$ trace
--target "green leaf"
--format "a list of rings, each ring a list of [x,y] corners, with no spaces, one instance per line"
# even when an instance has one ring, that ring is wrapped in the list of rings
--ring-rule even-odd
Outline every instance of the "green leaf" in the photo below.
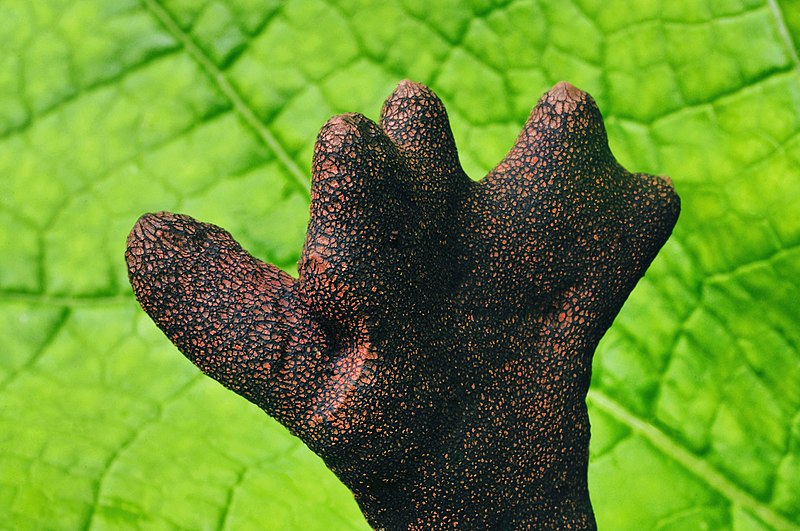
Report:
[[[351,495],[314,455],[258,409],[203,376],[175,350],[136,305],[127,282],[123,256],[127,232],[141,212],[173,209],[224,226],[253,253],[294,273],[307,222],[309,161],[317,130],[332,114],[357,110],[376,118],[383,99],[403,77],[421,81],[440,94],[448,108],[464,166],[477,179],[503,157],[539,95],[562,78],[593,94],[606,117],[612,149],[628,169],[672,175],[684,206],[675,234],[634,292],[597,352],[589,401],[593,432],[590,472],[591,493],[601,529],[800,529],[800,225],[800,11],[791,0],[734,0],[646,3],[615,0],[482,0],[442,2],[191,0],[12,0],[0,3],[0,403],[0,510],[5,528],[71,528],[365,529],[366,525]]]

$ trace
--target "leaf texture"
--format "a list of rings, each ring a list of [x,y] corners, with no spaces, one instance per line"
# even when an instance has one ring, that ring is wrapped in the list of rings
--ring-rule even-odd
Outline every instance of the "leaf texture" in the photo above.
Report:
[[[612,149],[626,168],[672,176],[684,208],[673,236],[633,293],[597,351],[589,400],[593,431],[589,486],[600,529],[701,529],[759,530],[800,528],[800,218],[800,19],[792,1],[766,0],[630,3],[617,0],[422,2],[324,1],[50,0],[35,2],[11,0],[0,5],[0,281],[0,528],[76,528],[363,529],[367,527],[350,494],[312,453],[256,408],[199,375],[137,308],[127,282],[123,256],[127,231],[141,212],[175,210],[224,226],[253,254],[294,274],[308,220],[310,155],[318,129],[331,115],[355,110],[376,118],[384,96],[404,77],[431,86],[446,103],[464,169],[477,179],[505,155],[539,94],[562,78],[593,94],[605,116]]]

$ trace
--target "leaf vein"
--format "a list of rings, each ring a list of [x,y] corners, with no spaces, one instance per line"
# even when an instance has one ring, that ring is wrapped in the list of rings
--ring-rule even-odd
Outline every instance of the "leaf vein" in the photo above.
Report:
[[[202,376],[198,372],[171,395],[160,403],[158,414],[145,420],[139,425],[131,431],[130,435],[121,443],[117,449],[113,451],[104,464],[103,469],[97,480],[93,501],[91,505],[90,513],[87,515],[85,529],[90,529],[94,521],[101,502],[101,498],[105,483],[108,478],[115,463],[119,460],[123,453],[133,446],[140,438],[144,432],[145,428],[155,425],[163,420],[165,409],[172,403],[176,401],[186,393],[193,386],[202,380]]]
[[[663,454],[669,457],[711,488],[729,500],[732,504],[737,505],[750,512],[777,530],[788,531],[797,529],[796,524],[763,503],[737,485],[716,468],[684,448],[680,444],[658,428],[641,419],[635,414],[601,391],[591,389],[588,394],[589,404],[604,412],[642,437]]]
[[[172,15],[156,0],[144,0],[143,4],[171,35],[179,41],[190,55],[214,82],[222,93],[228,98],[237,114],[256,132],[258,137],[275,155],[292,177],[291,181],[306,197],[310,197],[310,185],[303,172],[284,147],[257,116],[252,108],[242,97],[234,87],[226,75],[208,56],[189,34],[180,28]]]
[[[778,33],[782,38],[796,69],[800,71],[800,56],[798,55],[798,51],[790,32],[781,8],[777,0],[768,0],[769,7],[776,21]]]

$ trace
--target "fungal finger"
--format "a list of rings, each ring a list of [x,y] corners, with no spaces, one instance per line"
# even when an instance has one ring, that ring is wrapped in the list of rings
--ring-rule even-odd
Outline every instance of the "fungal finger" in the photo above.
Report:
[[[303,254],[299,266],[302,299],[323,318],[345,326],[353,326],[361,321],[368,307],[376,307],[396,282],[401,280],[392,249],[408,221],[416,216],[413,202],[408,200],[408,193],[399,176],[403,169],[396,147],[374,122],[359,114],[345,114],[331,118],[319,133],[312,162],[311,213]]]
[[[509,153],[485,179],[496,186],[512,187],[517,184],[515,177],[525,176],[530,183],[547,177],[550,182],[568,179],[573,181],[599,174],[610,174],[615,161],[610,151],[602,116],[593,98],[588,94],[566,82],[560,82],[541,97],[531,113],[523,129]],[[571,164],[563,169],[563,161],[567,161]]]
[[[443,194],[447,186],[463,185],[469,181],[459,162],[456,147],[445,108],[438,96],[429,87],[404,79],[385,102],[381,112],[380,126],[384,131],[401,150],[418,180],[416,186],[431,194]]]
[[[296,424],[309,381],[318,377],[316,367],[323,362],[327,350],[325,337],[307,310],[296,300],[294,279],[273,266],[261,262],[242,249],[226,231],[213,225],[199,222],[187,216],[164,213],[142,215],[128,236],[126,256],[130,281],[137,299],[156,324],[183,353],[204,372],[232,390],[252,401],[289,426]]]

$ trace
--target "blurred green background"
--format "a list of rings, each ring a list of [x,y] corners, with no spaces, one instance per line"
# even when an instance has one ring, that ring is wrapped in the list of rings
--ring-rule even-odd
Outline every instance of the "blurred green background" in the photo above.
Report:
[[[2,0],[0,10],[0,529],[364,529],[366,525],[349,493],[314,455],[255,407],[203,376],[171,345],[137,306],[127,281],[123,257],[126,235],[141,212],[163,210],[180,211],[227,228],[251,253],[294,273],[308,218],[310,157],[317,130],[331,115],[356,110],[376,119],[383,100],[403,77],[429,84],[446,103],[464,168],[478,179],[503,157],[539,96],[562,78],[593,94],[605,116],[612,150],[628,169],[672,176],[684,206],[676,231],[635,291],[598,350],[589,400],[593,432],[590,478],[592,496],[601,530],[800,529],[800,58],[800,6],[795,1],[737,0],[626,2],[619,0],[526,1],[206,0]]]

